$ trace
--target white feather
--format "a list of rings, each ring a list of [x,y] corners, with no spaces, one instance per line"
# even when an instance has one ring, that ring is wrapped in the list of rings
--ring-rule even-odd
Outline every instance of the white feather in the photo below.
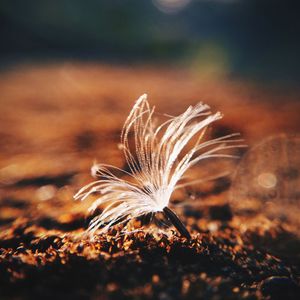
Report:
[[[194,106],[190,106],[183,114],[173,117],[169,117],[167,121],[158,126],[155,125],[153,120],[154,108],[151,108],[147,100],[148,95],[144,94],[137,100],[124,124],[121,136],[121,147],[124,153],[130,172],[123,171],[115,167],[103,164],[94,165],[91,171],[93,176],[100,179],[84,186],[73,198],[83,200],[92,194],[96,193],[100,194],[89,209],[93,212],[99,205],[108,204],[100,215],[95,217],[90,224],[89,231],[93,233],[99,229],[105,233],[113,224],[126,222],[132,218],[138,217],[146,214],[160,212],[168,205],[173,191],[180,186],[179,182],[188,169],[203,159],[215,157],[235,157],[219,151],[245,145],[236,144],[243,140],[233,138],[239,134],[233,134],[200,143],[207,127],[212,123],[222,118],[221,113],[212,114],[208,105],[200,103]],[[131,181],[116,177],[110,170],[122,171],[132,179]],[[190,150],[185,150],[188,143],[198,135],[197,141]],[[131,150],[129,139],[129,133],[133,133],[134,145]]]

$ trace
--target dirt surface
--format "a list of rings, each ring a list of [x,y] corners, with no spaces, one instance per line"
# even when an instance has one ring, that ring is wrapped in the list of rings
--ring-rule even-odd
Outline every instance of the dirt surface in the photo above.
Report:
[[[212,137],[240,131],[250,148],[269,137],[282,133],[294,134],[299,131],[300,92],[273,87],[266,89],[247,83],[225,80],[205,80],[199,75],[186,70],[146,67],[117,67],[69,63],[43,66],[20,66],[0,74],[0,186],[0,299],[242,299],[300,299],[300,248],[299,227],[288,218],[267,217],[263,209],[252,212],[237,212],[229,200],[236,178],[232,175],[199,184],[190,189],[176,193],[172,199],[172,205],[193,236],[190,241],[181,238],[172,226],[167,228],[151,223],[141,231],[121,236],[117,228],[106,235],[97,235],[92,241],[84,234],[91,217],[86,210],[92,200],[80,203],[73,200],[74,193],[83,185],[91,181],[89,170],[94,160],[126,168],[124,159],[118,145],[122,125],[135,99],[147,91],[150,103],[156,105],[158,112],[174,115],[180,113],[189,105],[201,101],[208,103],[213,111],[220,110],[225,114],[224,119],[216,124],[209,133]],[[191,177],[210,176],[225,169],[233,174],[240,161],[209,161],[191,171]],[[143,220],[134,220],[131,225],[135,228],[144,224]],[[238,152],[242,159],[246,150]]]

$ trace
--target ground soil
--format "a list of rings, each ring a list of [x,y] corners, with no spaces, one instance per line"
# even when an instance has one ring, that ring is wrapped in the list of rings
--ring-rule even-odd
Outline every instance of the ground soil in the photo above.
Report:
[[[230,175],[216,180],[202,183],[173,195],[172,205],[192,236],[191,241],[181,237],[172,226],[167,228],[152,223],[138,232],[121,235],[118,227],[105,235],[96,235],[92,241],[84,233],[92,216],[87,212],[91,199],[81,203],[73,200],[74,193],[83,185],[91,181],[89,170],[94,160],[126,168],[126,164],[118,145],[122,125],[135,99],[147,91],[150,103],[156,105],[158,111],[172,115],[180,113],[189,105],[201,101],[208,103],[214,111],[219,110],[225,114],[224,119],[215,125],[209,134],[215,136],[240,131],[250,148],[268,137],[281,133],[297,133],[300,127],[299,120],[300,103],[298,91],[273,86],[268,88],[235,80],[206,78],[187,70],[140,66],[128,67],[117,67],[93,64],[59,63],[39,66],[21,65],[0,73],[0,188],[0,299],[242,299],[299,299],[300,267],[300,248],[299,227],[287,218],[269,218],[262,209],[249,213],[237,213],[230,200],[234,177]],[[209,162],[194,169],[190,176],[209,176],[220,169],[229,168],[233,173],[240,160],[232,162]],[[143,225],[143,220],[134,220],[132,226],[137,227]],[[241,150],[237,153],[242,158],[246,150]]]

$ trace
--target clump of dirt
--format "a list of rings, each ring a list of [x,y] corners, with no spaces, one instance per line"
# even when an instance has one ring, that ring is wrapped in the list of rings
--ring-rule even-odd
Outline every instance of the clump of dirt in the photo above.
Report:
[[[1,276],[0,283],[3,299],[17,299],[21,297],[25,299],[41,298],[45,295],[50,298],[65,298],[126,299],[190,299],[194,298],[217,299],[259,299],[266,296],[272,299],[296,299],[299,294],[299,264],[291,259],[285,259],[291,251],[287,248],[278,255],[272,254],[277,248],[271,246],[270,242],[275,243],[284,236],[290,241],[296,242],[297,238],[282,229],[274,228],[262,233],[249,230],[243,234],[231,224],[222,223],[221,227],[213,233],[208,230],[197,233],[191,229],[193,239],[189,240],[178,236],[176,232],[169,229],[166,233],[153,233],[144,231],[121,235],[115,230],[105,235],[96,235],[93,240],[87,238],[82,229],[70,231],[44,228],[26,219],[20,219],[1,231],[0,244],[0,264]],[[258,242],[265,239],[269,242]],[[300,244],[298,239],[298,249]]]

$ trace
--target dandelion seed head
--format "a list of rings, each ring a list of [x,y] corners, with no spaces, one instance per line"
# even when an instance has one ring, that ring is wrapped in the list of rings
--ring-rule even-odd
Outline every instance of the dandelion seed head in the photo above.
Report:
[[[236,156],[221,151],[237,147],[242,147],[241,140],[236,138],[237,134],[228,135],[210,140],[202,141],[207,127],[212,123],[222,118],[222,114],[219,112],[212,114],[208,105],[201,103],[188,107],[186,111],[177,116],[167,116],[167,120],[160,124],[153,120],[155,108],[149,105],[146,94],[144,94],[135,103],[124,124],[121,135],[121,143],[117,146],[123,151],[129,171],[105,164],[94,164],[91,169],[91,173],[97,180],[81,188],[73,198],[83,200],[93,194],[98,196],[91,206],[89,211],[94,211],[100,206],[106,205],[101,214],[95,217],[90,223],[89,230],[92,234],[99,229],[104,233],[116,224],[125,223],[132,219],[149,213],[166,212],[177,225],[181,224],[174,213],[167,209],[173,192],[177,188],[188,185],[181,182],[187,170],[204,159],[219,157],[231,158]],[[114,175],[114,171],[122,172],[126,177],[118,177]],[[190,143],[194,140],[196,141],[190,148]],[[195,180],[189,184],[196,184]],[[132,137],[133,142],[129,141]]]

